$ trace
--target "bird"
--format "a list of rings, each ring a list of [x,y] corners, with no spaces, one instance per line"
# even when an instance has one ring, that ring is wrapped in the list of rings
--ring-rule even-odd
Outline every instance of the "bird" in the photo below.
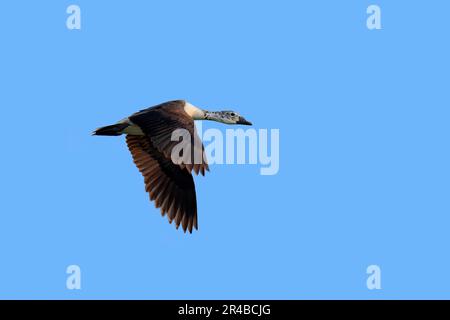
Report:
[[[237,124],[244,125],[253,125],[235,111],[208,111],[195,106],[185,100],[172,100],[139,111],[121,120],[114,124],[98,128],[91,133],[95,136],[116,136],[125,135],[126,144],[132,156],[133,161],[144,178],[145,191],[149,193],[150,201],[154,201],[155,207],[160,209],[162,217],[167,215],[169,223],[175,222],[176,230],[181,225],[184,232],[192,233],[193,229],[198,230],[197,205],[195,186],[192,171],[197,175],[200,173],[204,176],[209,169],[203,145],[196,131],[194,120],[209,120],[231,125]],[[173,138],[173,133],[180,129],[190,134],[190,139],[182,146],[187,148],[179,152],[180,159],[174,158],[172,153],[180,142]],[[194,160],[196,153],[201,155]]]

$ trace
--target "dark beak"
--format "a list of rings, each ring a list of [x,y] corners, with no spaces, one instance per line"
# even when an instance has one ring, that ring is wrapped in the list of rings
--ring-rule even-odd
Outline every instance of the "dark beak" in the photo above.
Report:
[[[238,119],[237,124],[248,125],[252,125],[252,123],[248,121],[244,118],[241,116],[239,116],[239,121]]]

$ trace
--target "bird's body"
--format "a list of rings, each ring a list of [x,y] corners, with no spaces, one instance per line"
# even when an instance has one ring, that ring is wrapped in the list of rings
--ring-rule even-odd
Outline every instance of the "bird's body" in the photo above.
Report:
[[[117,136],[126,133],[126,141],[135,163],[144,178],[145,188],[150,195],[150,199],[155,201],[155,206],[161,209],[161,215],[167,215],[170,223],[175,222],[177,228],[181,225],[184,231],[192,232],[193,228],[198,229],[196,195],[192,172],[204,174],[209,170],[202,143],[196,132],[194,120],[212,120],[230,124],[251,124],[236,113],[231,111],[211,112],[200,109],[183,100],[175,100],[142,110],[112,125],[100,128],[94,131],[93,135]],[[174,160],[173,153],[181,142],[173,139],[173,133],[180,129],[189,134],[188,145],[180,159]]]

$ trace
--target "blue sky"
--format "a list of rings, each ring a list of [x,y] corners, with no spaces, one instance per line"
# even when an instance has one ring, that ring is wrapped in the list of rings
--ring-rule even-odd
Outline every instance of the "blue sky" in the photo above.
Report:
[[[448,1],[239,1],[163,1],[6,1],[0,12],[0,71],[2,128],[0,243],[0,298],[53,298],[176,299],[259,298],[271,299],[338,298],[370,299],[427,298],[450,298],[449,219],[449,84]],[[280,170],[276,176],[261,176],[257,165],[216,165],[206,177],[195,177],[199,207],[199,231],[187,236],[167,223],[148,200],[140,174],[132,162],[123,137],[90,137],[90,132],[98,126],[110,124],[142,108],[173,99],[184,99],[208,109],[236,109],[253,123],[255,129],[280,129]],[[382,7],[382,31],[366,29],[366,7],[372,3]],[[66,8],[72,3],[81,7],[81,30],[66,29]],[[66,267],[73,264],[81,267],[81,290],[66,289]],[[367,290],[367,266],[380,265],[382,290]],[[204,128],[226,129],[226,125],[205,122]]]

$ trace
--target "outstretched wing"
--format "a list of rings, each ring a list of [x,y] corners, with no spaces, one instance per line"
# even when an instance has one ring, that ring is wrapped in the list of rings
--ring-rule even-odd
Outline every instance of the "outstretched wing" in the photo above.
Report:
[[[195,186],[191,173],[187,170],[175,164],[155,147],[152,139],[147,136],[126,135],[126,142],[136,165],[144,177],[145,187],[150,196],[150,200],[154,200],[156,208],[160,208],[163,216],[167,214],[170,223],[175,222],[177,230],[181,223],[184,233],[187,230],[192,233],[193,228],[198,229],[197,218],[197,208]]]
[[[190,136],[190,141],[184,142],[190,144],[190,154],[184,154],[181,158],[178,164],[181,168],[186,168],[190,173],[193,169],[196,174],[200,172],[203,176],[206,170],[209,171],[209,169],[204,151],[204,147],[196,131],[194,122],[190,116],[184,110],[184,106],[185,102],[181,100],[177,100],[161,104],[151,108],[140,111],[129,117],[129,120],[136,125],[148,136],[151,141],[153,146],[164,155],[167,159],[172,160],[172,152],[174,147],[180,144],[180,141],[172,141],[172,136],[175,130],[180,129],[187,130]]]

